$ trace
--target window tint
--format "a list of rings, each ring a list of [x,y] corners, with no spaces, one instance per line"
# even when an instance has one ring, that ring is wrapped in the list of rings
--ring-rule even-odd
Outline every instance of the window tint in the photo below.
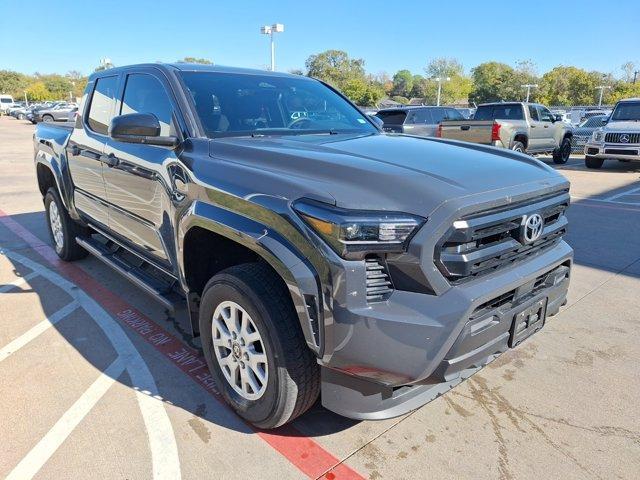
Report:
[[[487,105],[478,107],[478,108],[474,117],[475,120],[494,120],[498,119],[509,120],[521,120],[524,118],[523,114],[522,105],[518,104],[501,104],[497,105]]]
[[[539,110],[540,120],[544,122],[551,122],[555,119],[554,118],[553,114],[545,107],[541,106],[538,107]]]
[[[90,129],[96,132],[104,135],[108,134],[108,129],[111,119],[113,100],[115,96],[115,92],[117,85],[117,76],[112,76],[98,79],[92,96],[88,120],[88,124]]]
[[[538,111],[535,105],[529,105],[528,107],[530,118],[531,116],[531,120],[538,121],[539,121],[539,118]]]
[[[465,120],[465,118],[460,111],[452,108],[446,110],[445,119],[446,120]]]
[[[640,120],[640,102],[625,101],[627,102],[621,102],[617,104],[613,113],[611,119],[615,121],[633,120],[635,121]]]
[[[417,109],[409,111],[407,122],[409,124],[428,124],[432,123],[431,117],[429,109]]]
[[[384,124],[393,125],[402,125],[407,117],[407,112],[399,110],[394,110],[392,111],[381,111],[375,114],[382,120],[383,120]]]
[[[121,110],[121,114],[142,113],[149,113],[154,115],[160,122],[160,136],[167,136],[171,134],[170,129],[173,108],[166,92],[160,81],[151,75],[145,74],[130,74],[127,78]]]
[[[13,102],[11,98],[1,98],[0,101],[2,103],[11,103]]]

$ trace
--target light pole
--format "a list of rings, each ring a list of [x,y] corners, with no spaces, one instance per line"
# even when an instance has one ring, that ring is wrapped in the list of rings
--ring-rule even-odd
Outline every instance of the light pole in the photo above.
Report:
[[[450,81],[450,77],[443,78],[439,77],[434,78],[438,84],[437,97],[437,106],[440,106],[441,93],[442,81]]]
[[[529,102],[531,88],[538,88],[538,85],[536,84],[524,84],[526,85],[521,85],[522,88],[526,88],[527,89],[527,93],[525,102]]]
[[[271,59],[271,66],[270,70],[275,72],[275,54],[274,33],[280,33],[284,32],[284,25],[277,23],[270,26],[269,25],[263,26],[260,30],[261,34],[270,35]]]
[[[595,88],[600,91],[599,96],[599,101],[598,106],[600,107],[602,104],[603,97],[603,93],[605,89],[609,89],[611,88],[610,86],[602,85]]]
[[[24,92],[25,103],[28,108],[29,105],[27,95],[26,89]]]

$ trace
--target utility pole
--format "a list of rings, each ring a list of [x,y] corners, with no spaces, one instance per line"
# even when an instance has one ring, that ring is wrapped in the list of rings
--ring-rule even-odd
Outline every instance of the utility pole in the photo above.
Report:
[[[439,77],[434,78],[438,84],[437,95],[437,106],[440,106],[441,93],[442,81],[450,81],[450,77],[443,78]]]
[[[603,93],[605,89],[609,89],[611,88],[610,86],[602,85],[595,88],[600,91],[599,96],[599,101],[598,106],[600,107],[602,104],[603,97]]]
[[[636,71],[638,70],[634,71],[634,73],[633,82],[631,83],[635,84],[636,82],[637,76],[639,72],[640,74],[640,71]]]
[[[275,54],[274,33],[280,33],[284,32],[284,25],[276,23],[270,26],[269,25],[263,26],[260,30],[261,34],[270,35],[271,60],[271,66],[270,70],[275,72]]]
[[[529,102],[531,88],[538,88],[538,85],[536,84],[525,84],[520,86],[522,87],[520,88],[526,88],[527,90],[526,98],[525,102]]]

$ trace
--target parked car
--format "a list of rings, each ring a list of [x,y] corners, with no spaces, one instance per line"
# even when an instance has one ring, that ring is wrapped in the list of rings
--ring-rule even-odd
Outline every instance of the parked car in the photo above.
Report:
[[[586,144],[596,129],[606,124],[608,116],[604,115],[597,115],[589,118],[574,128],[572,140],[572,153],[584,153],[584,149]]]
[[[557,313],[567,297],[573,250],[564,242],[570,183],[558,172],[525,155],[462,143],[402,135],[387,135],[340,93],[316,80],[298,75],[206,65],[153,64],[114,68],[90,75],[82,104],[82,114],[74,126],[44,122],[37,125],[34,140],[38,187],[44,200],[51,241],[60,259],[70,261],[92,253],[170,310],[185,307],[220,395],[245,419],[261,428],[275,428],[302,414],[321,396],[325,408],[355,419],[382,419],[405,414],[438,396],[544,326],[546,318]],[[307,117],[291,117],[304,105]]]
[[[595,169],[601,168],[605,160],[634,161],[640,161],[640,98],[632,98],[618,101],[605,126],[595,130],[584,148],[585,156],[585,163],[588,168]]]
[[[2,94],[0,96],[0,113],[3,113],[2,114],[6,113],[6,109],[12,107],[14,104],[13,96]]]
[[[377,111],[376,116],[382,120],[384,124],[383,128],[385,132],[394,133],[401,133],[426,137],[435,136],[438,125],[441,121],[449,119],[454,120],[464,120],[463,115],[456,109],[452,107],[416,106],[408,106],[408,107],[385,109]]]
[[[49,108],[39,109],[35,110],[33,119],[36,123],[42,121],[48,122],[57,121],[67,121],[70,113],[78,110],[78,106],[74,104],[59,103]]]
[[[502,148],[506,148],[523,153],[537,154],[548,153],[552,154],[554,162],[560,164],[566,163],[571,153],[571,140],[573,135],[571,126],[558,120],[545,106],[532,103],[511,102],[507,103],[491,103],[478,106],[473,120],[451,121],[443,121],[438,130],[437,136],[442,138],[484,144]]]
[[[30,107],[24,106],[21,107],[12,109],[10,115],[19,120],[23,120],[26,119],[27,115],[30,111]]]
[[[25,107],[26,103],[22,101],[18,102],[14,102],[13,106],[6,108],[5,113],[5,114],[10,115],[12,116],[14,111]]]

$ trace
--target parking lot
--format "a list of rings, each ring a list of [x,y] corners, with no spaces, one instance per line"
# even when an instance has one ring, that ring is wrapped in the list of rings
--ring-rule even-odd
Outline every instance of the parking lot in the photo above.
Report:
[[[42,478],[222,478],[433,478],[506,479],[535,478],[637,478],[640,470],[640,416],[637,405],[640,394],[640,344],[635,336],[640,328],[640,165],[608,161],[601,171],[586,170],[582,157],[575,156],[558,169],[573,183],[568,241],[576,251],[568,304],[538,333],[451,391],[408,415],[380,422],[358,422],[339,417],[318,405],[290,426],[267,432],[254,430],[228,409],[217,394],[197,346],[186,332],[186,319],[171,317],[134,286],[92,257],[68,265],[59,261],[50,245],[33,163],[32,124],[0,116],[0,402],[1,476],[13,479]]]

